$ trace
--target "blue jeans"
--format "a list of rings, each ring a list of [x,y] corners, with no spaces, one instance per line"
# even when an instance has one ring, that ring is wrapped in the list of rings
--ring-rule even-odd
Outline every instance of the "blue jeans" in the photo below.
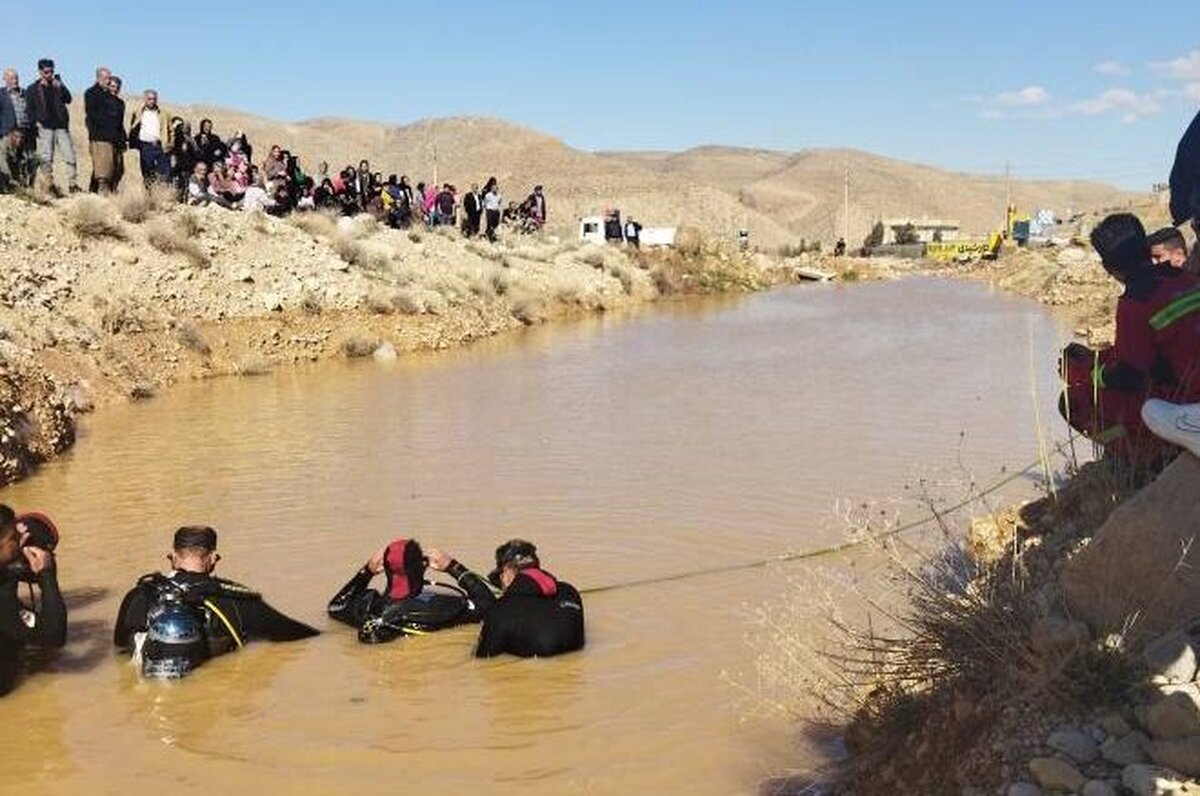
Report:
[[[141,172],[147,182],[155,180],[167,181],[170,174],[170,161],[160,143],[150,143],[142,142],[139,151]]]

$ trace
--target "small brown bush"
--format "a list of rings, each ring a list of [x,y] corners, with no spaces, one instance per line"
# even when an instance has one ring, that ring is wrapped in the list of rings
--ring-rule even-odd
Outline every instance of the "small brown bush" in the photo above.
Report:
[[[68,211],[68,223],[75,233],[84,239],[106,237],[125,240],[126,233],[112,205],[108,202],[96,196],[86,195],[77,198]]]
[[[116,194],[114,200],[119,214],[122,219],[130,223],[139,224],[146,220],[154,209],[152,198],[143,185],[138,180],[128,180],[123,183]]]
[[[406,289],[395,292],[392,297],[391,302],[395,310],[403,314],[413,315],[423,313],[425,309],[425,305],[420,295],[414,290]]]
[[[314,293],[309,292],[304,295],[300,302],[300,306],[303,312],[309,315],[319,315],[322,311],[322,304],[319,296]]]
[[[211,354],[211,347],[196,324],[186,320],[180,323],[176,329],[176,339],[187,348],[207,357]]]
[[[263,358],[252,356],[246,358],[234,363],[233,368],[234,372],[238,375],[245,376],[260,376],[269,374],[273,368],[272,363],[268,360]]]
[[[147,324],[141,313],[130,298],[122,296],[110,302],[104,302],[100,321],[102,329],[109,334],[116,334],[145,331]]]
[[[334,237],[338,230],[337,216],[329,211],[316,211],[312,212],[301,212],[292,214],[288,219],[291,224],[316,238],[324,238],[329,239]]]
[[[420,243],[422,239],[422,236],[419,231],[413,229],[408,231],[406,238],[413,243]]]
[[[527,325],[531,325],[544,322],[548,316],[546,305],[544,300],[536,296],[526,296],[518,299],[511,304],[511,312],[512,316]]]
[[[211,263],[211,259],[207,251],[194,239],[195,231],[195,219],[188,215],[180,215],[173,220],[159,219],[147,225],[147,240],[154,248],[167,255],[178,254],[184,256],[194,267],[207,268]]]
[[[370,294],[364,301],[364,305],[370,312],[380,315],[388,315],[392,314],[397,310],[397,306],[392,301],[385,297],[377,294]]]
[[[341,348],[346,357],[351,358],[362,358],[371,356],[380,345],[380,341],[376,338],[360,335],[356,335],[347,339],[342,343]]]

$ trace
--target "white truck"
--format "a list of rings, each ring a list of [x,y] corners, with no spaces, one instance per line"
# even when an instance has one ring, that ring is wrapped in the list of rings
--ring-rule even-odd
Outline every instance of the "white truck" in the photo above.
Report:
[[[620,243],[626,241],[625,226],[622,222],[619,210],[609,210],[603,215],[589,216],[581,218],[579,224],[579,241],[591,243]],[[641,247],[671,247],[675,244],[677,227],[641,227],[638,240]]]

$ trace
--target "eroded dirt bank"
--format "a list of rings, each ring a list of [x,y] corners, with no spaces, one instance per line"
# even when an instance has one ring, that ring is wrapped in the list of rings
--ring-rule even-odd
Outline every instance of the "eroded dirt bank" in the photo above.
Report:
[[[283,364],[340,356],[390,357],[406,351],[451,347],[527,324],[630,306],[677,294],[755,290],[793,278],[791,270],[766,257],[740,255],[686,234],[679,250],[664,254],[644,254],[547,238],[512,235],[496,244],[464,239],[453,229],[393,231],[366,217],[347,219],[312,213],[281,219],[210,208],[185,208],[135,188],[111,199],[82,196],[50,203],[0,196],[0,457],[0,483],[10,483],[74,443],[74,416],[109,401],[148,398],[179,380],[263,373]]]

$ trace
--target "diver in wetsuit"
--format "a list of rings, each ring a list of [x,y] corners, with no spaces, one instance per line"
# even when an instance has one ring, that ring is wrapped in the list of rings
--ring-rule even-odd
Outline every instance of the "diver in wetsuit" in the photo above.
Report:
[[[464,592],[451,586],[426,582],[425,575],[427,561],[417,540],[397,539],[372,555],[350,581],[333,597],[328,606],[328,613],[333,618],[358,629],[359,641],[365,643],[385,643],[404,635],[414,635],[478,620],[478,614]],[[385,587],[383,592],[370,588],[369,584],[376,574],[385,574]]]
[[[431,549],[429,553],[430,567],[453,575],[483,615],[483,624],[476,649],[476,657],[490,657],[506,653],[522,657],[546,657],[582,649],[585,643],[583,606],[580,594],[571,584],[559,580],[541,569],[535,546],[527,540],[513,539],[498,547],[495,554],[496,566],[486,581],[442,551]],[[503,590],[498,598],[488,583]]]
[[[16,516],[10,507],[0,504],[0,696],[9,693],[16,684],[21,650],[27,645],[56,648],[66,645],[67,612],[57,581],[53,551],[58,539],[57,529],[46,515],[32,514]],[[26,604],[18,597],[18,588],[21,583],[37,586],[40,592],[40,605]]]
[[[171,679],[184,676],[210,658],[242,647],[247,641],[257,638],[273,641],[294,641],[318,635],[319,631],[284,615],[265,602],[259,594],[238,583],[211,575],[219,559],[216,530],[206,526],[185,526],[176,531],[170,560],[174,569],[166,574],[154,573],[143,576],[121,603],[113,640],[117,647],[132,652],[144,676]]]

